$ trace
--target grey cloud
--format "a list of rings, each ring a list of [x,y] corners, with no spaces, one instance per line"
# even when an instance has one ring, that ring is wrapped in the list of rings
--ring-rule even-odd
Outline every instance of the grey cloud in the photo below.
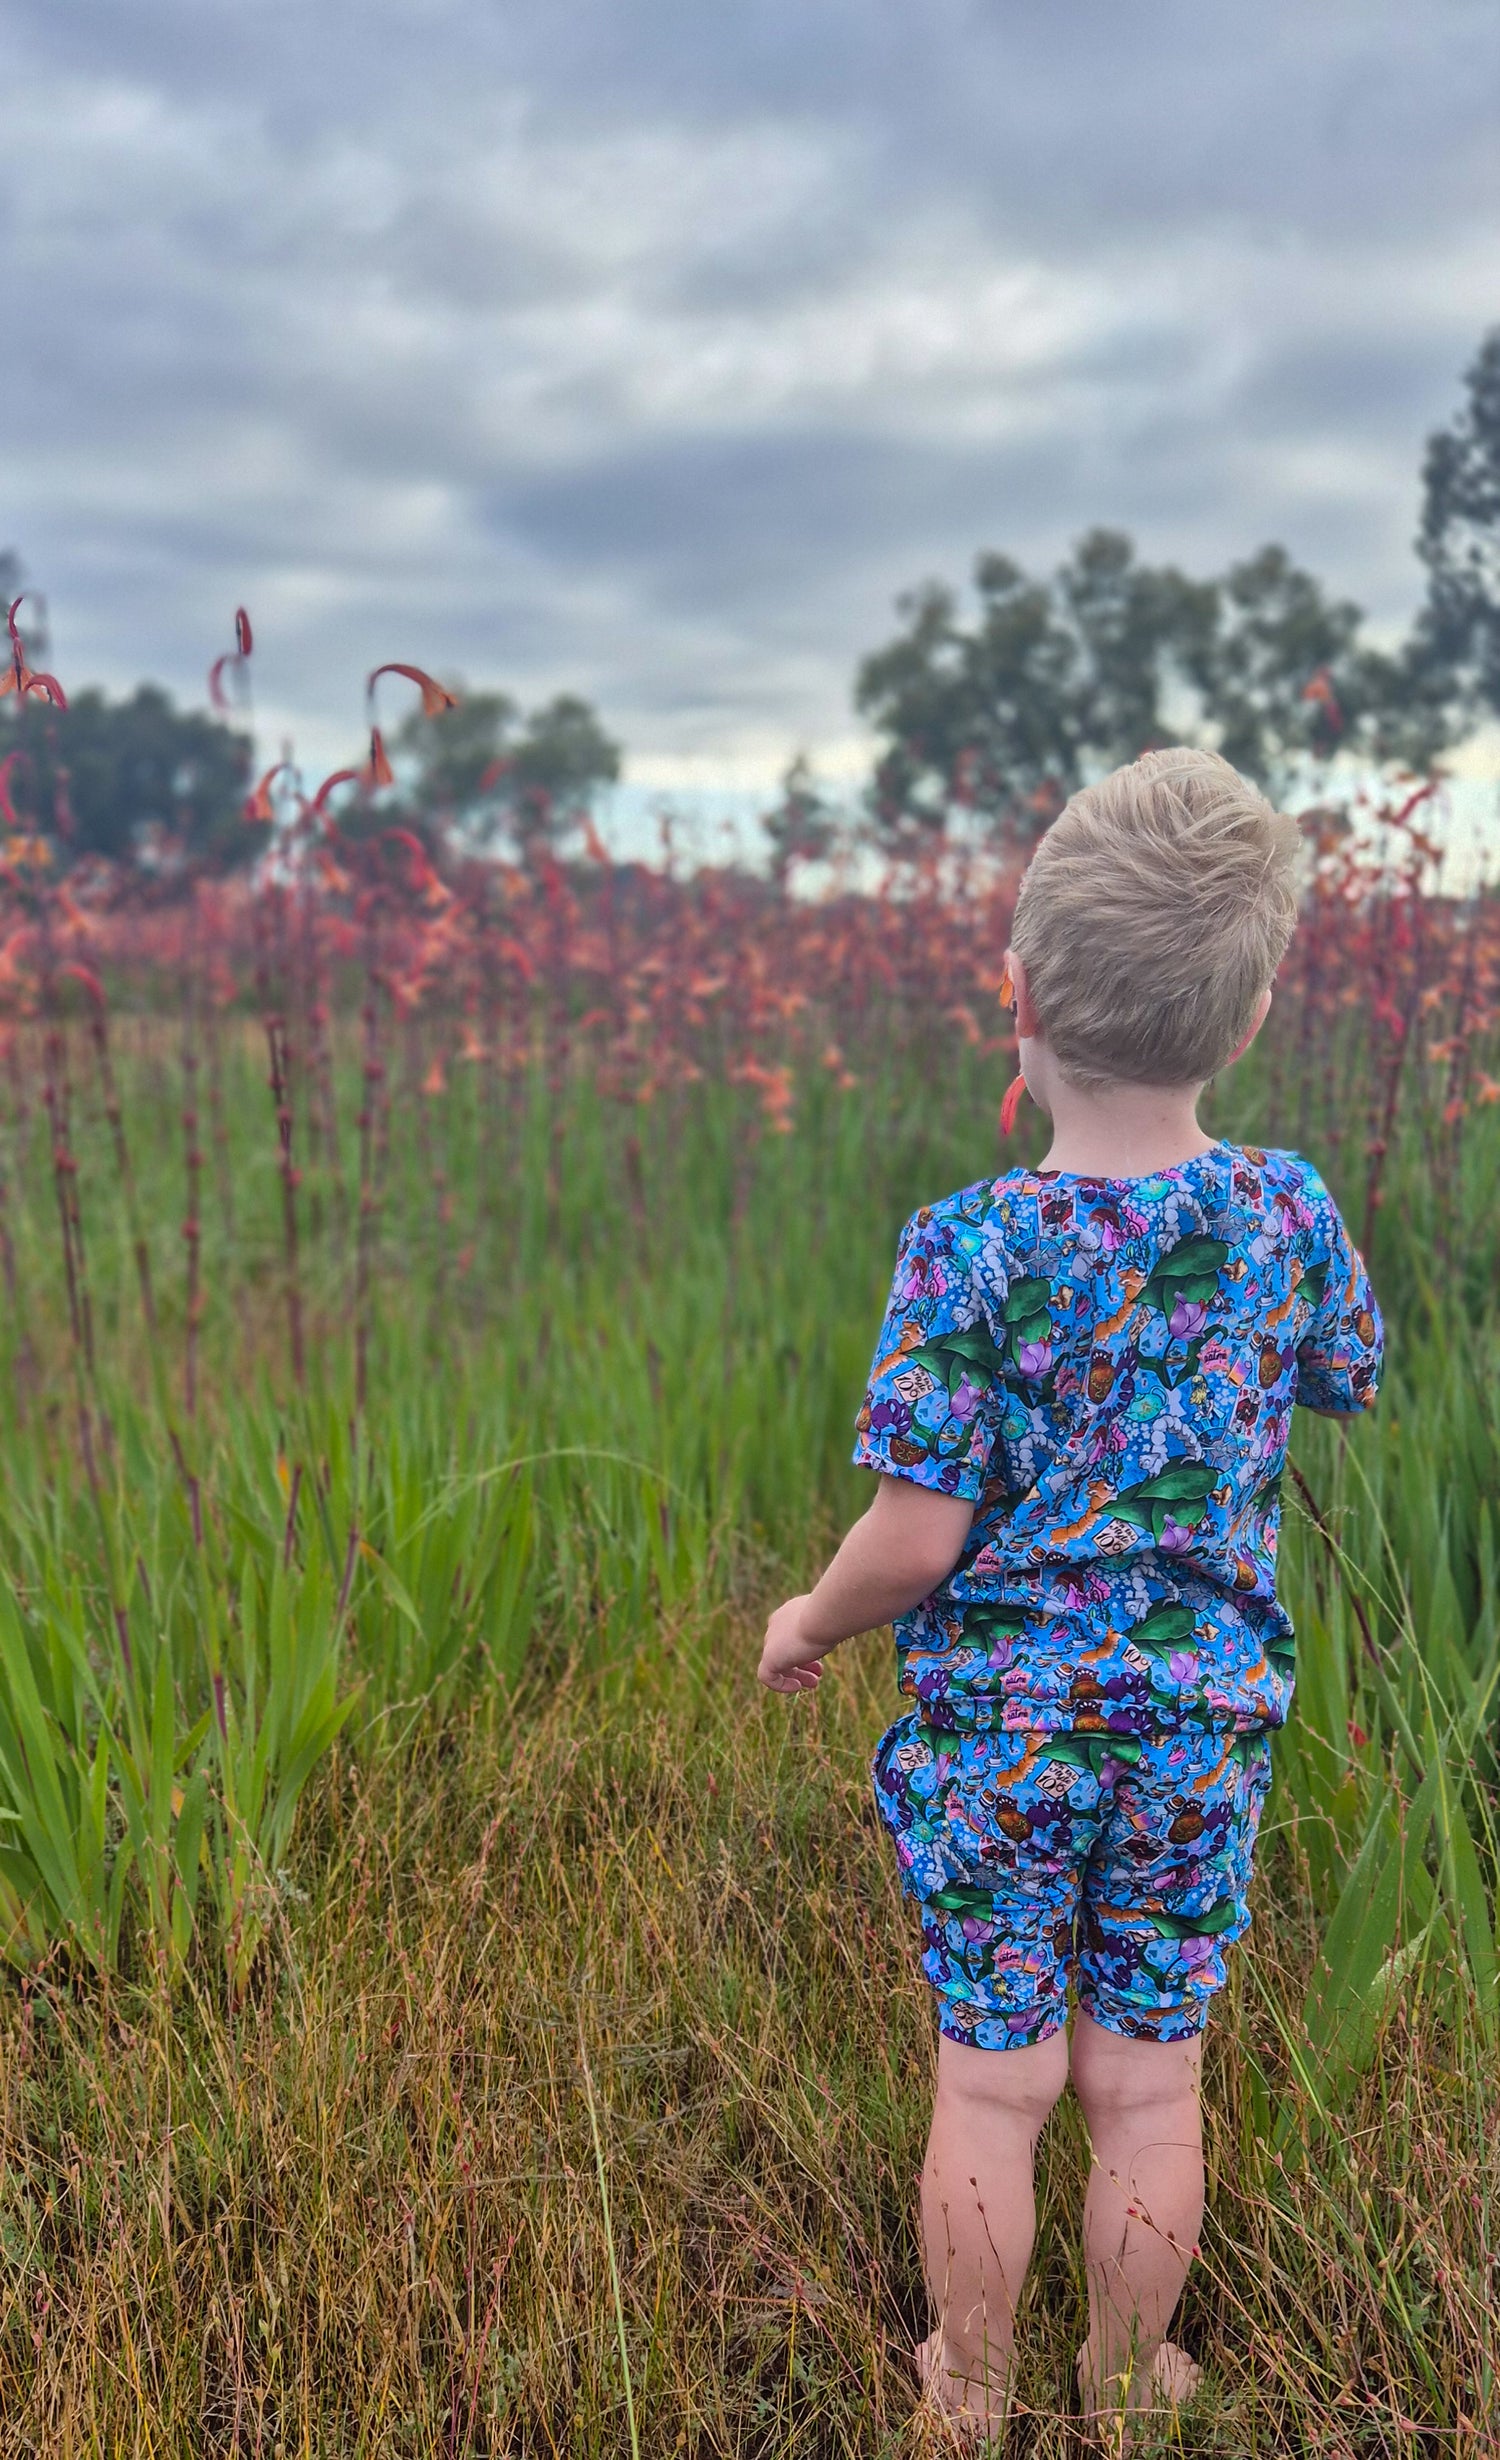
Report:
[[[780,629],[799,627],[810,604],[846,594],[851,563],[867,590],[872,566],[909,579],[913,539],[940,539],[948,561],[957,542],[990,531],[1032,531],[1026,508],[1055,500],[1074,454],[1066,439],[1002,453],[960,449],[939,452],[867,435],[813,430],[767,438],[748,433],[659,447],[511,491],[494,508],[498,531],[525,539],[543,560],[585,569],[600,555],[612,569],[629,571],[644,601],[692,612],[740,602]],[[887,611],[878,598],[869,613],[877,623]]]
[[[1284,347],[1272,346],[1239,389],[1238,402],[1243,429],[1248,433],[1313,426],[1378,438],[1391,435],[1401,422],[1417,430],[1432,406],[1433,371],[1406,341],[1372,334],[1338,339],[1313,336]]]
[[[12,0],[15,69],[0,102],[0,301],[13,438],[6,524],[51,592],[59,649],[116,682],[148,669],[193,692],[237,598],[256,600],[268,690],[290,723],[328,735],[363,660],[409,654],[528,690],[582,687],[642,753],[758,753],[847,734],[853,662],[888,630],[895,591],[932,571],[960,579],[985,543],[1046,564],[1095,519],[1137,527],[1144,550],[1209,570],[1277,535],[1390,624],[1412,606],[1421,578],[1410,553],[1420,452],[1494,306],[1500,27],[1489,0],[1321,0],[1070,0],[1065,12],[998,0],[564,0],[212,0]]]

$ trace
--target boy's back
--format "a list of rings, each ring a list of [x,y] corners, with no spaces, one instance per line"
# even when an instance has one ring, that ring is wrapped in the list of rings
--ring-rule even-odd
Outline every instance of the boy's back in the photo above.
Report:
[[[1280,1484],[1294,1403],[1346,1413],[1373,1399],[1382,1337],[1375,1301],[1326,1186],[1299,1155],[1222,1144],[1151,1177],[1116,1180],[1020,1169],[920,1210],[907,1225],[860,1423],[857,1462],[976,1503],[971,1534],[953,1574],[897,1625],[902,1684],[937,1726],[1135,1733],[1182,1719],[1251,1729],[1284,1723],[1292,1689],[1291,1625],[1274,1592]]]

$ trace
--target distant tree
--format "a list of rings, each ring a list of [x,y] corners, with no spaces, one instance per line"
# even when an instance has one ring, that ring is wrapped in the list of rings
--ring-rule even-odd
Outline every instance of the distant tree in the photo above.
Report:
[[[456,681],[457,706],[431,721],[414,711],[397,733],[396,744],[414,763],[409,795],[420,813],[441,829],[469,826],[478,835],[491,820],[494,784],[505,745],[518,714],[515,703],[504,693],[472,691]]]
[[[763,816],[762,824],[771,843],[771,872],[778,886],[784,885],[795,861],[821,861],[831,851],[838,831],[833,810],[816,786],[809,761],[799,753],[784,772],[779,802]]]
[[[601,790],[620,777],[621,747],[607,735],[591,705],[576,695],[562,694],[531,713],[513,749],[500,783],[510,827],[518,843],[552,843],[590,813]]]
[[[1360,608],[1329,596],[1280,546],[1268,546],[1217,581],[1192,581],[1175,567],[1143,565],[1123,532],[1096,528],[1080,540],[1051,583],[1030,578],[1009,558],[987,553],[975,565],[976,621],[963,625],[952,592],[934,583],[898,602],[907,628],[859,668],[855,700],[884,739],[870,795],[876,836],[889,850],[915,849],[967,813],[994,835],[1023,842],[1039,833],[1080,781],[1171,739],[1207,740],[1275,791],[1302,758],[1350,748],[1372,758],[1428,759],[1445,737],[1442,714],[1409,656],[1387,657],[1362,644]]]
[[[975,564],[978,621],[964,628],[952,592],[935,583],[899,602],[908,627],[890,646],[863,661],[856,683],[856,704],[886,739],[871,792],[877,834],[890,849],[919,845],[967,812],[994,833],[1023,840],[1038,834],[1088,769],[1107,768],[1170,736],[1163,700],[1174,688],[1203,695],[1211,688],[1221,600],[1216,584],[1192,582],[1173,566],[1144,566],[1124,533],[1097,527],[1080,540],[1052,583],[1030,577],[1009,557],[986,553]]]
[[[1224,756],[1274,790],[1284,787],[1298,758],[1325,759],[1338,750],[1419,768],[1428,766],[1452,735],[1439,692],[1414,656],[1411,644],[1390,655],[1361,641],[1362,610],[1348,600],[1333,600],[1278,547],[1270,546],[1229,572],[1223,585],[1223,618],[1214,643],[1202,706]]]
[[[1123,532],[1095,527],[1080,540],[1056,577],[1057,596],[1075,643],[1077,725],[1081,758],[1090,766],[1107,769],[1169,739],[1173,728],[1163,709],[1164,696],[1171,690],[1205,692],[1211,675],[1220,599],[1216,584],[1192,582],[1173,566],[1153,567],[1137,562],[1131,540]]]
[[[1270,783],[1289,761],[1304,753],[1329,755],[1336,750],[1363,708],[1358,661],[1362,610],[1349,600],[1329,600],[1318,580],[1295,565],[1283,547],[1270,545],[1231,569],[1220,588],[1216,620],[1201,673],[1204,715],[1216,728],[1223,755],[1236,766]]]
[[[995,825],[1027,835],[1049,818],[1075,775],[1080,745],[1073,636],[1058,619],[1051,592],[1003,555],[985,554],[974,566],[979,620],[966,630],[951,589],[932,582],[897,601],[907,627],[890,645],[866,658],[857,673],[855,704],[886,740],[872,779],[871,800],[877,836],[890,850],[915,850],[940,838],[956,812],[975,811]]]
[[[1500,329],[1488,334],[1464,379],[1468,399],[1449,425],[1431,436],[1426,450],[1422,520],[1417,545],[1428,574],[1428,595],[1415,629],[1410,661],[1415,688],[1451,708],[1455,729],[1485,714],[1500,714]]]
[[[417,813],[442,832],[454,831],[485,845],[506,839],[523,857],[558,844],[591,810],[602,788],[619,777],[621,754],[589,704],[577,696],[561,694],[523,719],[515,701],[502,692],[468,692],[458,686],[458,707],[431,721],[413,715],[396,738],[413,763],[411,798]]]
[[[11,799],[18,812],[42,832],[55,832],[65,859],[93,852],[123,863],[172,864],[188,861],[225,869],[252,856],[261,842],[242,822],[241,809],[249,778],[251,742],[204,714],[178,710],[164,689],[144,683],[127,699],[112,703],[98,688],[84,689],[59,710],[37,700],[0,699],[0,757],[12,749],[21,755],[11,773]]]

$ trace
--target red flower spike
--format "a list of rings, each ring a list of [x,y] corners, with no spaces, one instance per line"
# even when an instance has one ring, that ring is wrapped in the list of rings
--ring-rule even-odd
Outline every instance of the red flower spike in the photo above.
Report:
[[[224,670],[228,665],[237,662],[237,653],[226,653],[215,660],[209,671],[208,678],[209,697],[215,709],[227,713],[231,707],[223,687],[222,678]]]
[[[1316,703],[1322,708],[1327,723],[1335,734],[1342,733],[1344,722],[1342,712],[1334,691],[1331,677],[1326,666],[1319,666],[1302,690],[1301,698],[1305,702]]]
[[[9,784],[11,773],[23,755],[18,751],[11,751],[0,763],[0,815],[11,829],[20,829],[23,824],[10,798]]]
[[[236,608],[234,622],[238,656],[250,657],[253,647],[253,640],[251,624],[247,611],[243,606]]]
[[[364,782],[375,788],[391,785],[394,781],[394,773],[388,758],[380,730],[374,727],[371,732],[369,761],[366,769],[362,774]]]
[[[98,1009],[103,1010],[106,1004],[104,988],[97,975],[89,968],[75,962],[67,962],[59,968],[60,975],[77,981],[85,990]]]
[[[437,884],[427,849],[419,838],[411,831],[399,827],[385,830],[383,842],[399,847],[410,858],[410,885],[415,890],[428,890]]]
[[[1024,1075],[1018,1075],[1009,1086],[1002,1100],[999,1122],[1001,1135],[1007,1138],[1013,1133],[1020,1102],[1026,1088]]]
[[[269,790],[273,781],[289,764],[283,761],[275,764],[265,772],[244,807],[244,816],[247,822],[265,825],[274,824],[275,814]]]
[[[29,691],[32,678],[25,661],[24,650],[17,623],[17,613],[26,593],[20,593],[9,605],[7,611],[7,624],[10,642],[10,658],[8,671],[0,686],[0,696],[12,690],[22,697]]]
[[[47,698],[52,705],[64,711],[68,706],[66,693],[56,678],[49,674],[29,670],[25,670],[19,687],[23,695],[35,694]]]
[[[312,813],[321,814],[326,810],[328,799],[334,790],[343,783],[359,784],[361,772],[351,769],[339,769],[325,778],[314,796],[311,806]]]
[[[416,684],[421,692],[424,716],[432,718],[458,707],[457,697],[422,669],[402,663],[389,662],[374,669],[367,680],[367,695],[372,697],[377,680],[383,674],[394,673]]]

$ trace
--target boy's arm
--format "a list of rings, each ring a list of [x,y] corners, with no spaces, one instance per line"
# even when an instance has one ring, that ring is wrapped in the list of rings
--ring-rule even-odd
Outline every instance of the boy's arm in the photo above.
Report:
[[[821,1659],[847,1637],[885,1625],[922,1600],[947,1577],[960,1558],[973,1518],[975,1504],[895,1476],[880,1475],[873,1505],[852,1527],[813,1592],[787,1600],[769,1619],[759,1670],[759,1681],[782,1693],[814,1688],[820,1679]]]
[[[1384,1335],[1379,1308],[1364,1264],[1334,1204],[1319,1181],[1317,1189],[1326,1208],[1322,1256],[1317,1261],[1325,1279],[1322,1292],[1296,1347],[1295,1403],[1318,1415],[1347,1418],[1374,1407],[1383,1363]]]

